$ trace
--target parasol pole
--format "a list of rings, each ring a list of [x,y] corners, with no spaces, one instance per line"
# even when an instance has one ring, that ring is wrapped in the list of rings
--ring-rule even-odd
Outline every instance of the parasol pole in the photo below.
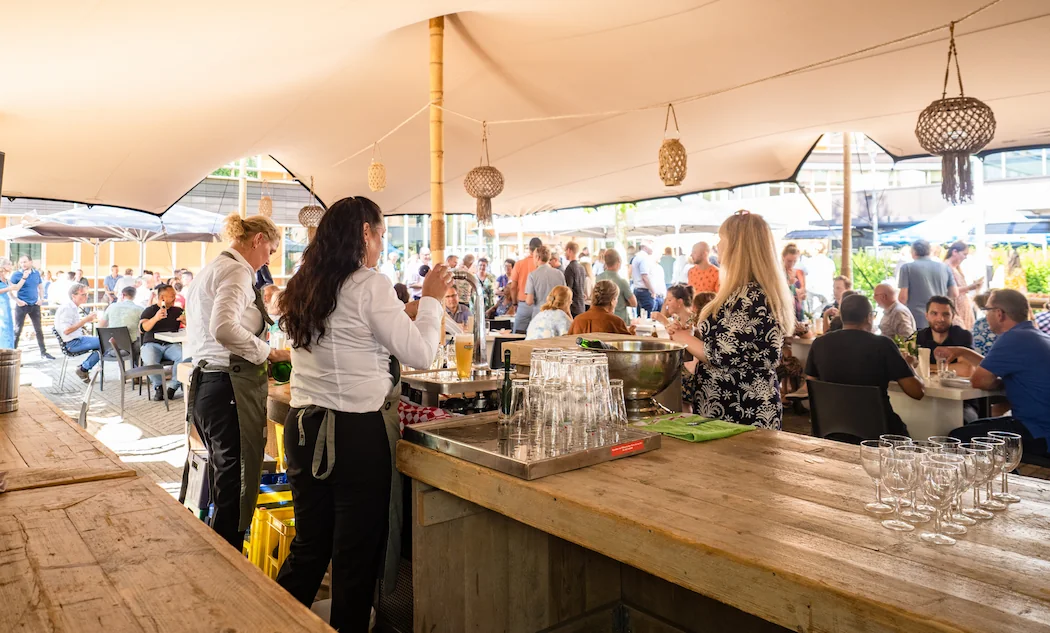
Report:
[[[247,218],[247,189],[246,166],[246,159],[242,157],[239,161],[238,196],[238,212],[241,218]]]
[[[851,178],[851,133],[847,132],[843,134],[843,195],[841,268],[840,274],[851,280],[852,276],[850,260],[852,245],[851,239],[852,235],[851,209],[852,203]]]
[[[439,106],[443,105],[443,56],[444,16],[429,19],[429,76],[430,98],[430,128],[431,218],[431,249],[433,262],[440,263],[444,261],[445,231],[444,196],[443,111]]]
[[[100,285],[99,270],[99,241],[96,239],[91,242],[93,248],[94,256],[94,303],[100,303],[99,294]]]

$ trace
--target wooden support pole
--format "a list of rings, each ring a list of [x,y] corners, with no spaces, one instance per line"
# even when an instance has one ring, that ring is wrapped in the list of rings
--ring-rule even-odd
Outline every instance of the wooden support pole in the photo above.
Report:
[[[241,158],[238,163],[239,174],[238,183],[238,212],[241,218],[247,218],[247,159]]]
[[[840,274],[852,280],[852,274],[850,261],[852,245],[852,222],[851,159],[851,133],[847,132],[843,134],[843,193],[841,270]]]
[[[445,231],[444,198],[443,192],[444,176],[443,133],[443,110],[436,106],[443,105],[443,54],[444,16],[430,19],[429,24],[429,65],[430,107],[431,227],[431,241],[432,262],[439,263],[444,261]]]

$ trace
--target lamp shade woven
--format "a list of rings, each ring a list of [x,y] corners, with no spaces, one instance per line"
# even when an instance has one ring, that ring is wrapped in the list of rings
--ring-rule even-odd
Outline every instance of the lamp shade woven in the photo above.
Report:
[[[264,194],[259,198],[258,209],[258,214],[264,217],[271,218],[273,213],[273,200],[269,195]]]
[[[678,139],[670,138],[664,140],[659,150],[659,175],[665,186],[671,187],[681,185],[687,173],[687,153],[683,144]]]
[[[995,114],[988,105],[975,98],[965,96],[954,33],[955,22],[950,24],[950,38],[948,56],[941,99],[935,100],[920,113],[915,130],[916,139],[929,154],[942,156],[942,197],[954,204],[972,199],[973,191],[970,156],[984,148],[994,137],[996,126]],[[953,60],[958,81],[959,97],[947,97],[947,87]]]
[[[373,159],[369,166],[367,177],[368,185],[371,191],[376,192],[383,191],[386,187],[386,170],[384,164]]]
[[[298,219],[301,225],[308,228],[316,228],[319,224],[321,219],[324,214],[324,208],[318,205],[307,205],[302,207],[298,215]]]
[[[501,193],[504,187],[504,178],[501,172],[493,166],[483,165],[473,169],[464,177],[464,186],[468,194],[477,199],[477,218],[479,223],[483,225],[491,225],[492,215],[491,199]]]

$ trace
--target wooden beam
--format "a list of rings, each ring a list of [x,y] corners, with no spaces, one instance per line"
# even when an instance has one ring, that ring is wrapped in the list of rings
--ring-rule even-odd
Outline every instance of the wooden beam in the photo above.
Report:
[[[431,241],[432,262],[441,264],[444,260],[445,230],[444,197],[443,112],[439,106],[443,104],[443,56],[444,16],[429,19],[429,61],[430,113],[431,223]]]
[[[852,222],[851,159],[851,133],[846,131],[843,135],[843,201],[841,270],[840,274],[852,280],[850,256],[852,247]]]

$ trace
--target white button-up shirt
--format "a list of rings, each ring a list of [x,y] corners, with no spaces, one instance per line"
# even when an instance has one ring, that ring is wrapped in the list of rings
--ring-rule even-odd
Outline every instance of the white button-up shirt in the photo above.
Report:
[[[210,367],[230,367],[230,354],[235,354],[254,364],[262,364],[269,355],[269,345],[256,336],[263,328],[263,315],[255,305],[255,272],[242,255],[232,249],[225,249],[234,256],[234,260],[220,255],[201,270],[190,286],[186,301],[186,341],[184,347],[184,357],[192,358],[194,365],[205,359]]]
[[[75,326],[82,318],[79,306],[75,305],[71,300],[68,300],[60,306],[56,312],[54,322],[55,327],[63,342],[69,342],[77,338],[88,336],[89,334],[85,327],[81,327],[69,334],[66,334],[66,330]]]
[[[389,356],[393,355],[410,367],[428,368],[433,361],[441,335],[442,306],[435,298],[425,297],[420,300],[416,321],[410,319],[387,278],[373,270],[359,269],[349,277],[340,290],[334,311],[327,319],[325,336],[319,341],[314,337],[310,351],[292,348],[291,406],[296,408],[314,405],[349,413],[363,413],[377,411],[381,408],[390,389]]]

